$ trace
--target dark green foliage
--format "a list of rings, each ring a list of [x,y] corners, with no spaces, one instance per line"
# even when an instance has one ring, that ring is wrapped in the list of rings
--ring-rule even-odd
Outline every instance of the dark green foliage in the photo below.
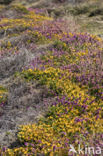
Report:
[[[74,16],[75,15],[84,14],[88,13],[89,9],[87,6],[83,6],[85,7],[75,7],[73,11]]]
[[[93,11],[89,14],[89,17],[100,15],[103,15],[103,9],[97,9]]]
[[[6,4],[6,5],[11,3],[13,0],[0,0],[0,4]]]

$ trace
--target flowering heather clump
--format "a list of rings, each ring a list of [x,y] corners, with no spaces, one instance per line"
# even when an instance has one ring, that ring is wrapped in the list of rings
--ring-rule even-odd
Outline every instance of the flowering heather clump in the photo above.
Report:
[[[70,148],[70,144],[72,144],[77,148],[78,144],[92,146],[98,146],[102,148],[103,144],[102,138],[103,136],[103,96],[102,98],[103,88],[102,61],[103,43],[101,39],[95,36],[85,33],[77,33],[65,32],[62,26],[61,21],[55,21],[47,17],[42,16],[38,14],[34,14],[34,11],[29,14],[25,15],[23,19],[11,20],[4,19],[1,23],[5,25],[4,29],[8,27],[13,27],[16,25],[20,26],[22,21],[24,27],[30,27],[33,31],[30,30],[29,33],[33,35],[34,39],[36,38],[38,42],[42,41],[46,41],[47,44],[53,41],[53,45],[45,51],[41,51],[42,55],[34,58],[26,68],[20,73],[21,77],[25,80],[32,81],[33,82],[38,81],[39,86],[45,85],[48,89],[48,91],[52,93],[51,96],[53,96],[55,100],[52,102],[52,106],[49,108],[48,112],[44,118],[41,118],[37,124],[32,124],[24,125],[20,126],[18,134],[18,138],[22,145],[21,147],[10,149],[5,150],[5,152],[1,151],[2,154],[13,156],[24,155],[36,155],[40,154],[47,155],[67,156]]]
[[[17,54],[18,53],[20,48],[25,47],[28,49],[30,49],[36,45],[36,43],[43,44],[46,42],[48,43],[47,39],[38,31],[38,29],[40,30],[42,26],[42,30],[44,25],[44,24],[47,20],[47,22],[54,20],[52,18],[44,16],[45,15],[36,14],[36,12],[35,10],[27,11],[29,12],[25,14],[24,9],[26,8],[22,6],[12,6],[12,9],[19,10],[19,11],[21,10],[22,12],[18,18],[5,18],[7,17],[1,18],[0,23],[0,32],[2,32],[1,36],[2,38],[6,36],[7,37],[2,40],[0,40],[0,58],[7,55]],[[36,30],[37,28],[37,32]]]
[[[35,14],[34,12],[30,12],[29,14],[25,15],[23,15],[23,17],[19,19],[13,19],[3,18],[0,22],[1,29],[7,30],[9,28],[13,28],[18,27],[22,26],[21,27],[25,28],[32,27],[30,28],[38,26],[39,24],[39,26],[42,25],[42,21],[47,20],[52,20],[52,18],[47,17]]]
[[[31,71],[33,70],[29,70],[28,73],[25,73],[25,78],[32,76],[31,77],[32,79],[36,79],[40,81],[40,84],[44,84],[46,85],[56,93],[56,95],[60,96],[52,107],[51,110],[46,119],[46,122],[40,122],[38,127],[37,125],[37,127],[38,130],[40,125],[40,133],[35,129],[36,125],[24,126],[21,129],[21,130],[18,135],[19,139],[23,142],[32,142],[37,141],[38,148],[37,151],[41,153],[42,152],[46,154],[51,151],[53,152],[52,149],[53,149],[52,144],[56,146],[58,152],[58,148],[65,148],[65,144],[69,141],[69,143],[77,143],[78,138],[80,139],[81,134],[82,135],[87,137],[83,140],[82,138],[82,141],[87,142],[89,142],[90,137],[95,133],[95,135],[102,134],[102,121],[103,123],[102,114],[102,109],[101,104],[102,106],[103,102],[97,103],[95,101],[95,97],[90,96],[86,93],[87,91],[86,89],[82,89],[77,85],[69,80],[70,73],[66,70],[63,71],[57,68],[57,69],[51,67],[46,69],[42,71],[37,70]],[[39,139],[43,143],[39,144],[38,143]],[[38,136],[38,139],[34,138]],[[40,147],[41,151],[38,151]],[[50,141],[49,138],[49,134],[50,136]],[[62,133],[64,134],[66,135],[62,135]],[[42,133],[41,131],[42,128]],[[47,138],[48,135],[48,140]]]
[[[21,73],[25,78],[29,80],[33,79],[39,81],[40,85],[45,85],[53,91],[57,97],[56,101],[50,109],[49,114],[48,112],[47,117],[39,122],[37,126],[36,124],[30,125],[25,125],[20,128],[20,132],[18,133],[18,137],[20,141],[24,144],[24,147],[12,150],[7,152],[8,153],[12,152],[17,155],[18,151],[25,154],[29,151],[31,155],[39,153],[47,154],[51,153],[56,154],[64,154],[68,155],[69,144],[75,144],[75,148],[79,142],[83,145],[87,143],[90,145],[92,137],[92,144],[95,145],[101,146],[101,141],[103,122],[102,107],[103,103],[102,99],[96,100],[96,95],[92,96],[88,94],[89,87],[88,84],[83,85],[74,81],[75,72],[81,74],[82,70],[79,69],[84,67],[81,66],[76,72],[75,64],[79,65],[81,61],[85,61],[90,54],[92,60],[94,54],[102,51],[101,41],[97,38],[95,36],[91,36],[87,34],[75,34],[75,38],[73,34],[65,34],[63,33],[60,40],[57,40],[55,44],[54,43],[54,48],[49,50],[47,55],[44,55],[37,59],[34,59],[32,63],[31,62],[32,67],[31,69],[25,70]],[[39,63],[40,67],[36,68],[36,63]],[[100,138],[97,143],[96,137]],[[34,69],[32,68],[34,64]]]

